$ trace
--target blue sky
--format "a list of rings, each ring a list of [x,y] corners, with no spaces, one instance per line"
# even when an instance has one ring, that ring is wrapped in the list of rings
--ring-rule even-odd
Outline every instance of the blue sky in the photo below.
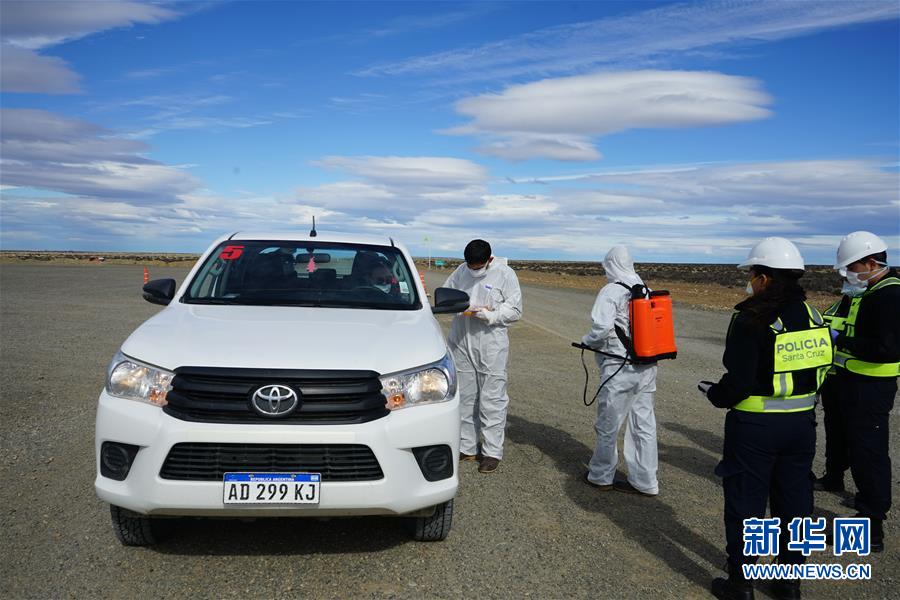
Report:
[[[738,262],[759,238],[777,234],[797,242],[809,263],[830,263],[841,235],[863,228],[886,238],[895,263],[900,244],[900,6],[895,2],[181,2],[2,2],[0,149],[1,248],[199,252],[223,232],[307,228],[313,214],[323,230],[382,232],[404,241],[415,253],[457,256],[470,238],[491,240],[497,254],[515,258],[598,259],[616,242],[629,245],[639,262]]]

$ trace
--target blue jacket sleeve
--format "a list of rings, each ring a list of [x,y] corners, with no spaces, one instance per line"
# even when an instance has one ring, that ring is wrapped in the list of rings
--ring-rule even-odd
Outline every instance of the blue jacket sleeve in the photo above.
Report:
[[[763,351],[760,330],[746,317],[738,312],[732,320],[727,336],[723,362],[726,372],[719,381],[708,390],[707,397],[714,406],[721,408],[730,408],[752,395],[758,376],[759,355]]]

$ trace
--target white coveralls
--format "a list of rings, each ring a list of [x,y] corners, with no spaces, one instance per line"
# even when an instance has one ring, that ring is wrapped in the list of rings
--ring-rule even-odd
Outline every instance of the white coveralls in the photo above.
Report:
[[[597,439],[595,450],[589,464],[588,481],[601,485],[613,484],[618,459],[617,446],[618,433],[625,420],[624,455],[628,482],[639,491],[650,494],[658,494],[657,470],[658,466],[657,438],[653,399],[656,388],[656,364],[643,365],[627,364],[602,389],[597,399],[597,416],[595,424]],[[622,282],[629,286],[643,283],[635,271],[630,254],[625,246],[614,246],[609,252],[603,262],[608,282],[599,292],[591,313],[592,323],[591,331],[581,339],[583,343],[601,351],[624,357],[627,351],[616,334],[615,325],[629,333],[629,309],[630,291],[615,282]],[[601,382],[605,381],[618,370],[622,363],[619,359],[596,354]]]
[[[455,315],[447,339],[457,369],[461,409],[461,432],[460,453],[472,455],[479,453],[479,438],[483,438],[480,453],[484,456],[502,460],[508,402],[507,387],[507,366],[509,350],[507,327],[522,317],[522,296],[517,277],[504,259],[494,258],[481,277],[475,276],[464,262],[447,279],[443,286],[464,291],[470,295],[470,308],[487,307],[479,316]]]

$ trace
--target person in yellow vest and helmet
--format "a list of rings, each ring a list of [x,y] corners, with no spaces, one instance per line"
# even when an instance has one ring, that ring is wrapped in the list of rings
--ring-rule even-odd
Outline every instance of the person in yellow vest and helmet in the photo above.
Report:
[[[756,244],[739,268],[749,269],[748,298],[737,305],[727,333],[723,362],[727,371],[717,383],[702,381],[697,387],[714,406],[726,409],[723,456],[715,471],[723,483],[728,578],[715,578],[710,589],[717,598],[751,600],[754,596],[752,581],[746,578],[742,565],[755,563],[759,557],[745,554],[744,519],[765,518],[767,505],[771,504],[771,516],[780,518],[778,562],[794,565],[805,561],[802,552],[788,550],[789,533],[786,528],[793,518],[811,516],[813,509],[813,489],[810,474],[816,446],[815,408],[817,393],[833,360],[832,335],[819,312],[805,302],[806,295],[799,283],[806,267],[796,245],[781,237],[769,237]],[[775,580],[772,591],[776,598],[800,598],[799,580]]]
[[[888,267],[886,242],[871,232],[858,231],[847,235],[840,242],[834,267],[845,280],[843,291],[846,298],[846,312],[836,310],[837,317],[832,317],[835,349],[835,373],[828,379],[839,404],[841,429],[835,426],[826,429],[826,436],[843,435],[849,451],[849,464],[857,492],[855,498],[857,516],[871,519],[871,552],[881,552],[884,548],[883,522],[891,505],[891,466],[889,452],[889,417],[897,390],[897,379],[900,374],[900,279],[896,270]],[[835,484],[837,475],[827,466],[824,482]],[[840,475],[843,484],[843,471]]]

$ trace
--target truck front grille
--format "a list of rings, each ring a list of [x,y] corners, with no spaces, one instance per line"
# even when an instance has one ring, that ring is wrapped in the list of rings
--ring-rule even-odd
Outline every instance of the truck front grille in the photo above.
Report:
[[[226,472],[304,472],[321,473],[323,481],[370,481],[383,479],[383,471],[369,446],[330,444],[322,445],[286,444],[177,443],[171,449],[160,472],[160,477],[164,479],[198,481],[222,481]]]
[[[177,367],[164,411],[170,416],[186,421],[218,423],[277,424],[359,424],[388,416],[379,375],[371,371],[300,370],[194,367]],[[300,403],[298,408],[286,416],[270,417],[259,414],[251,405],[251,399],[255,391],[264,386],[273,384],[289,387],[299,395]]]

